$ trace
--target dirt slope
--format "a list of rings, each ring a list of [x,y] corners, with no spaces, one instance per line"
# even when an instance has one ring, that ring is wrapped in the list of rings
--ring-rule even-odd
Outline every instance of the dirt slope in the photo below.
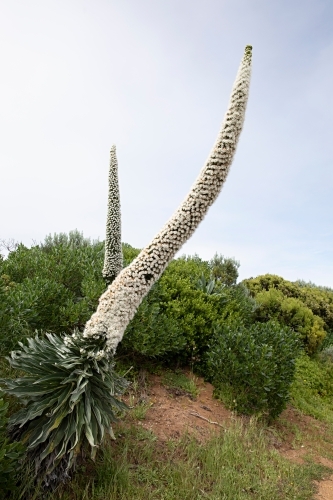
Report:
[[[232,419],[241,418],[236,416],[213,397],[213,386],[196,376],[196,384],[199,390],[198,396],[194,398],[188,393],[181,389],[171,388],[164,385],[161,376],[147,374],[143,371],[139,387],[134,396],[127,398],[127,403],[131,404],[136,408],[140,407],[144,408],[144,418],[139,421],[139,425],[153,432],[161,442],[171,438],[175,439],[186,432],[193,435],[201,442],[208,438],[212,432],[220,432],[221,428],[226,428]],[[326,425],[309,416],[304,415],[289,406],[281,415],[268,434],[270,444],[288,459],[302,464],[305,456],[309,456],[315,461],[333,469],[333,461],[321,456],[322,450],[317,443],[324,441],[328,431]],[[330,478],[316,483],[318,491],[313,500],[333,500],[333,473]]]

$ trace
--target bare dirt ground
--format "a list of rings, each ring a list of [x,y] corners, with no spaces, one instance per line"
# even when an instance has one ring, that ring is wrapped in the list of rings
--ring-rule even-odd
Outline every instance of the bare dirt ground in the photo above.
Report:
[[[220,432],[221,428],[227,428],[230,422],[237,418],[234,413],[228,410],[218,401],[213,396],[213,386],[196,376],[196,384],[199,390],[198,396],[194,398],[183,390],[165,387],[160,376],[148,374],[144,372],[134,399],[126,401],[136,405],[143,405],[147,408],[144,418],[138,422],[142,427],[153,432],[161,442],[179,437],[185,433],[193,435],[201,442],[209,438],[213,432]],[[333,469],[333,461],[323,456],[326,447],[328,455],[330,452],[332,440],[327,440],[327,428],[325,424],[311,417],[304,415],[289,406],[281,415],[277,421],[267,432],[269,443],[288,459],[297,463],[303,463],[306,456],[315,461]],[[333,474],[327,479],[316,483],[318,491],[313,500],[333,500]]]
[[[226,426],[231,418],[235,418],[232,413],[223,407],[217,400],[213,398],[213,387],[202,380],[198,379],[199,394],[197,398],[193,399],[184,393],[184,391],[175,389],[168,389],[161,384],[160,377],[154,376],[150,378],[149,395],[149,403],[151,406],[146,415],[145,419],[142,423],[143,427],[152,431],[160,440],[164,441],[170,438],[175,438],[179,437],[186,432],[196,437],[199,441],[203,441],[210,436],[212,432]]]

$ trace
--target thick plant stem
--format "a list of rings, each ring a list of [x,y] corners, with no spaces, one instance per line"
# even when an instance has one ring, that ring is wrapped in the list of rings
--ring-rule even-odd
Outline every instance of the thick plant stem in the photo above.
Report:
[[[86,325],[83,333],[84,337],[106,337],[106,347],[109,352],[114,353],[120,341],[129,322],[134,316],[139,305],[152,286],[161,275],[170,261],[193,233],[198,226],[217,197],[227,176],[236,148],[244,120],[250,82],[252,47],[247,45],[232,91],[229,106],[215,144],[208,159],[188,195],[178,209],[152,241],[127,268],[123,270],[100,298],[98,308]]]
[[[116,148],[114,144],[110,151],[110,163],[108,185],[108,208],[106,228],[105,251],[104,267],[102,273],[104,280],[110,285],[123,268],[123,259],[121,241],[121,225],[120,202],[118,175],[118,166],[116,154]]]

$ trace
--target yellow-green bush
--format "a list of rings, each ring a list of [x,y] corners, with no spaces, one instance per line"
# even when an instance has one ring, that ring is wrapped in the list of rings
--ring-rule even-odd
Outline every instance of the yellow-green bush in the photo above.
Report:
[[[319,317],[313,314],[313,312],[298,299],[290,297],[286,297],[281,291],[274,288],[257,293],[256,298],[258,306],[255,312],[255,316],[258,321],[265,322],[274,319],[282,325],[288,326],[298,333],[303,343],[306,350],[309,354],[313,354],[319,347],[326,335],[324,328],[324,321]]]
[[[285,324],[298,331],[303,341],[308,353],[313,353],[324,345],[323,342],[327,334],[327,339],[331,339],[333,330],[333,290],[322,287],[318,287],[310,283],[304,283],[300,281],[292,282],[285,280],[281,277],[274,275],[268,274],[252,278],[243,281],[244,285],[249,289],[251,295],[261,305],[256,312],[256,319],[259,321],[267,321],[274,318],[282,324]]]
[[[317,356],[311,358],[304,353],[297,359],[295,376],[291,388],[292,403],[303,412],[314,417],[328,422],[333,423],[333,360],[331,348],[328,353],[324,351]]]

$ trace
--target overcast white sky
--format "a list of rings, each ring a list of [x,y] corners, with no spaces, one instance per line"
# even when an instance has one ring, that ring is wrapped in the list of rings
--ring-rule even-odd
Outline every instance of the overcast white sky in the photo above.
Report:
[[[109,151],[113,143],[117,145],[122,211],[123,240],[139,248],[148,244],[184,198],[198,174],[214,142],[226,110],[232,85],[246,44],[253,44],[253,69],[248,110],[236,157],[222,192],[197,231],[180,252],[210,258],[217,252],[241,261],[240,278],[273,272],[293,281],[298,278],[333,287],[333,139],[333,1],[326,0],[0,0],[0,135],[0,239],[13,238],[30,246],[34,240],[40,242],[48,233],[65,232],[77,228],[87,237],[104,239],[106,210]]]

